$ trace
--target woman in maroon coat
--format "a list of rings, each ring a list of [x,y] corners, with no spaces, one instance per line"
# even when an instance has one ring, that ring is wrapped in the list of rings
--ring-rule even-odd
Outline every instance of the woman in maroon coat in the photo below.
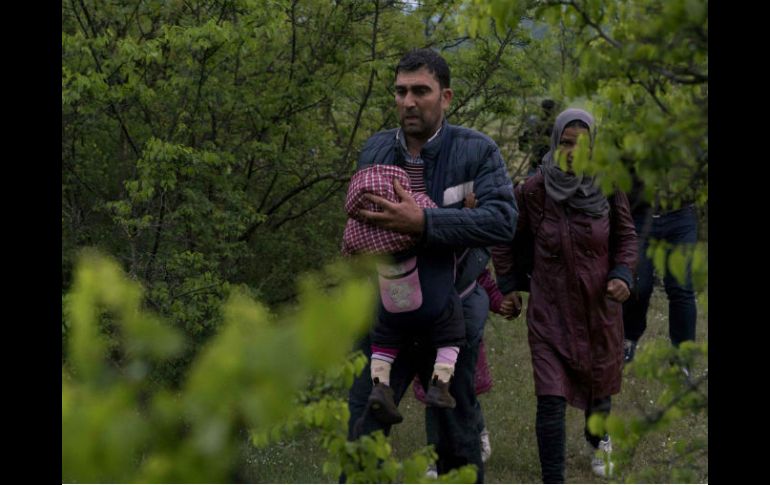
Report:
[[[528,333],[537,399],[536,430],[544,484],[564,482],[566,403],[585,410],[586,422],[591,413],[610,413],[610,396],[619,392],[622,378],[623,344],[622,302],[628,297],[637,256],[636,232],[626,196],[618,190],[608,200],[595,183],[594,178],[583,174],[577,175],[572,171],[572,153],[580,138],[594,147],[594,119],[584,110],[568,109],[555,119],[550,148],[538,172],[517,187],[515,193],[520,215],[513,244],[494,248],[493,258],[500,289],[519,310],[522,304],[516,290],[530,291],[527,313]],[[593,471],[602,477],[611,472],[609,436],[591,436],[586,426],[585,437],[598,452],[592,461]],[[559,168],[557,160],[561,160],[566,170]]]

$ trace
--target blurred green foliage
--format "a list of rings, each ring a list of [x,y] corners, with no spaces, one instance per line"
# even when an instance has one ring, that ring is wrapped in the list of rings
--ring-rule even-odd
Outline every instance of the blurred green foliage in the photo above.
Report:
[[[83,254],[66,308],[71,324],[68,361],[62,366],[62,482],[230,482],[238,468],[237,458],[242,432],[247,429],[257,433],[285,422],[299,409],[298,393],[305,391],[310,376],[326,373],[339,375],[338,386],[349,384],[354,373],[363,368],[360,357],[354,366],[344,360],[354,342],[367,328],[374,301],[374,286],[368,277],[371,267],[340,264],[330,267],[323,277],[310,275],[302,281],[297,308],[278,316],[237,290],[224,305],[224,320],[218,334],[205,344],[179,389],[161,386],[147,378],[156,365],[179,354],[186,337],[141,304],[142,287],[125,276],[114,261],[90,250]],[[312,414],[319,424],[334,417],[345,418],[339,408],[344,401],[331,401],[325,396]],[[109,315],[114,337],[106,340],[99,315]],[[119,363],[107,356],[112,351],[123,355]],[[340,432],[339,426],[328,431]]]
[[[626,469],[631,465],[639,446],[644,439],[658,431],[670,427],[675,421],[698,416],[708,417],[708,342],[698,343],[688,341],[682,343],[678,349],[665,342],[658,342],[646,345],[626,368],[626,374],[639,379],[662,384],[664,390],[650,403],[639,402],[636,414],[625,416],[614,413],[605,418],[594,414],[589,421],[589,427],[597,435],[608,431],[613,441],[613,460],[617,470],[615,478],[630,483],[657,482],[688,483],[696,481],[700,471],[697,460],[708,454],[708,443],[706,439],[678,439],[665,443],[658,456],[652,460],[652,465],[634,473],[627,473]]]

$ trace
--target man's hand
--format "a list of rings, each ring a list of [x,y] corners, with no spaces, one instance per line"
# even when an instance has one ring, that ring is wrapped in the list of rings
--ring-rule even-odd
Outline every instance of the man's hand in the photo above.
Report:
[[[414,198],[400,184],[398,180],[394,180],[394,188],[396,195],[400,198],[400,202],[391,202],[384,198],[371,194],[363,194],[367,199],[381,207],[383,212],[366,211],[362,209],[358,211],[358,217],[361,221],[396,232],[407,234],[421,234],[424,228],[425,220],[423,209],[418,206]]]
[[[625,301],[630,295],[630,291],[627,285],[623,280],[619,279],[611,279],[607,284],[607,297],[613,300],[621,303]]]
[[[519,316],[521,312],[522,308],[521,298],[519,292],[510,292],[504,296],[500,309],[501,314],[505,316],[509,320],[513,319]]]

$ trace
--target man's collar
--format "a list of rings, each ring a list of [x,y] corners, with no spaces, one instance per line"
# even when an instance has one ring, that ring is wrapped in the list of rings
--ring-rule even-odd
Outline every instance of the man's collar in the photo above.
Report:
[[[396,138],[399,142],[405,153],[411,158],[411,154],[406,143],[406,138],[403,132],[403,129],[399,127],[396,133]],[[427,140],[423,146],[421,151],[426,149],[430,145],[433,140],[437,139],[442,131],[442,129],[447,122],[445,117],[436,132]],[[430,148],[427,150],[431,151]]]

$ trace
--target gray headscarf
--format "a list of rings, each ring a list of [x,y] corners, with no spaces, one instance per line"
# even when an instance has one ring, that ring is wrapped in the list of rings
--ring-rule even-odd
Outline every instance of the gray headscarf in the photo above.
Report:
[[[551,136],[550,149],[543,158],[541,169],[544,175],[546,192],[552,198],[558,202],[565,202],[569,207],[596,218],[603,217],[609,213],[609,204],[607,199],[596,185],[594,178],[584,175],[577,176],[563,171],[557,166],[554,157],[559,145],[560,138],[567,124],[576,120],[584,121],[589,127],[590,147],[593,148],[595,132],[593,116],[584,110],[578,109],[567,109],[558,115],[554,123],[554,127]]]

